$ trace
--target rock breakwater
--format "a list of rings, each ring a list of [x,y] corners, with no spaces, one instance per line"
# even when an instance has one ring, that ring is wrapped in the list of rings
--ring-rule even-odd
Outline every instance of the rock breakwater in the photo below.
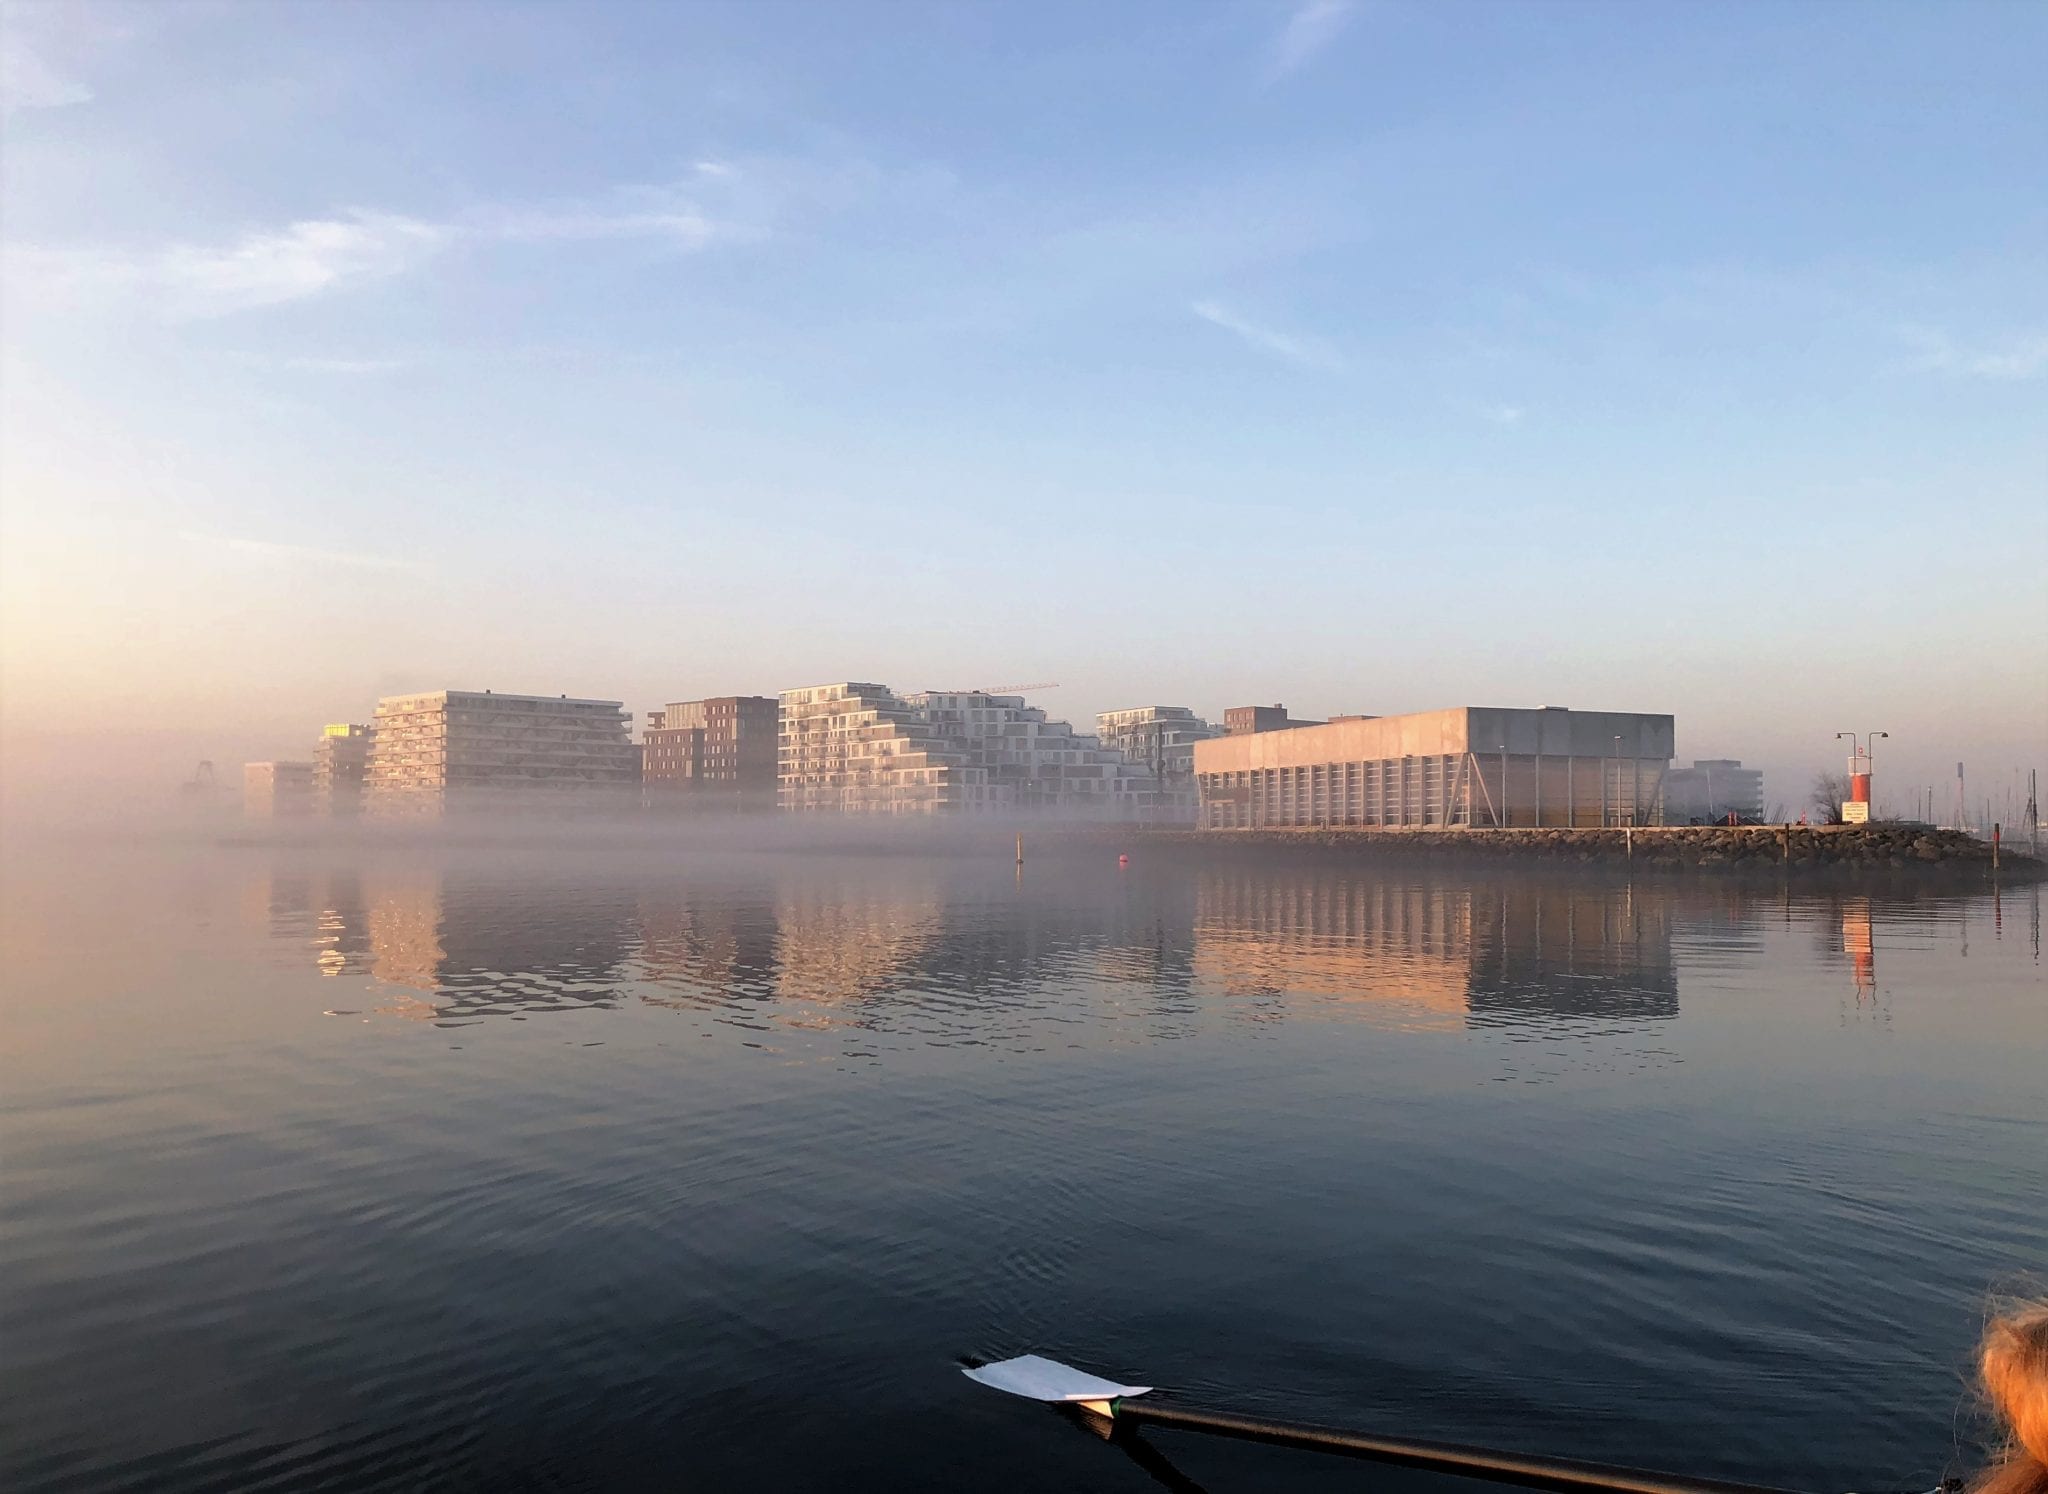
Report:
[[[1707,872],[1872,874],[1945,877],[1968,881],[1989,880],[1994,874],[1992,845],[1962,833],[1917,825],[1878,825],[1834,827],[1793,826],[1398,830],[1352,829],[1270,829],[1227,831],[1154,831],[1143,834],[1144,842],[1199,856],[1286,854],[1326,856],[1484,860]],[[2048,866],[2007,846],[2001,849],[1996,875],[2014,881],[2041,879]]]

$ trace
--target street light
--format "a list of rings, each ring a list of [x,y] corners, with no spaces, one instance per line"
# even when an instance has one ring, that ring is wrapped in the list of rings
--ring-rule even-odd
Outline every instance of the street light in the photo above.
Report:
[[[1619,820],[1619,794],[1618,767],[1622,738],[1621,734],[1615,734],[1612,739],[1614,748],[1609,760],[1609,771],[1603,774],[1603,827],[1609,823],[1608,807],[1610,790],[1607,780],[1612,779],[1612,798],[1614,802],[1613,819]]]

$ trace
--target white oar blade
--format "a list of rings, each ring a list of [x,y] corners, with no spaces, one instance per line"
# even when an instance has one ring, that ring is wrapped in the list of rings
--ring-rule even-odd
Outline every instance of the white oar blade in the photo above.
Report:
[[[1119,1384],[1035,1354],[1030,1354],[963,1370],[966,1375],[977,1382],[1018,1396],[1046,1402],[1106,1402],[1115,1398],[1147,1394],[1153,1387]]]

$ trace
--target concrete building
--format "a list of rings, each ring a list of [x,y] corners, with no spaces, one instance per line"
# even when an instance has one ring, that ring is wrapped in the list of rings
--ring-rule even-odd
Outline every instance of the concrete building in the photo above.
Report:
[[[643,742],[642,796],[649,809],[773,810],[777,803],[779,709],[775,697],[731,696],[670,703],[662,711],[650,712]]]
[[[315,812],[331,817],[352,817],[361,811],[372,729],[368,725],[339,723],[327,725],[314,751],[312,788]]]
[[[780,801],[785,810],[904,814],[1050,812],[1084,818],[1142,819],[1162,814],[1159,782],[1149,771],[1014,696],[938,691],[899,697],[882,684],[847,682],[785,691],[781,694]]]
[[[314,784],[314,763],[307,761],[248,762],[244,766],[243,811],[248,818],[265,819],[299,818],[311,815],[315,809]]]
[[[1349,717],[1317,726],[1227,736],[1195,745],[1195,764],[1203,828],[1314,827],[1596,826],[1660,824],[1663,783],[1673,753],[1674,723],[1671,715],[1462,707],[1390,717]]]
[[[431,815],[475,811],[563,811],[630,807],[637,797],[641,752],[629,739],[627,715],[618,701],[445,690],[379,700],[365,778],[365,805],[375,815]]]
[[[1244,735],[1325,724],[1321,722],[1290,718],[1284,705],[1276,704],[1271,706],[1248,706],[1227,708],[1225,712],[1224,733],[1231,736]]]
[[[1760,822],[1764,814],[1763,774],[1758,770],[1743,769],[1740,760],[1698,759],[1688,768],[1671,768],[1665,779],[1665,822],[1680,825],[1695,823],[1708,824],[1724,822],[1732,813],[1742,822]]]

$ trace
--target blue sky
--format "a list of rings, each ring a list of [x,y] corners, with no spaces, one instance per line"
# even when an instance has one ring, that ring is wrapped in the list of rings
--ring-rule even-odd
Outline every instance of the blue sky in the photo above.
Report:
[[[447,684],[662,700],[863,677],[912,688],[1060,680],[1047,708],[1079,718],[1126,703],[1284,701],[1306,713],[1545,703],[1676,712],[1682,753],[1761,760],[1784,798],[1833,758],[1835,729],[1891,729],[1899,776],[1938,782],[1961,756],[2003,774],[2048,747],[2048,89],[2048,9],[2037,5],[1261,4],[8,6],[1,40],[3,682],[11,747],[43,764],[89,750],[135,774],[183,773],[192,758],[297,755],[319,721],[365,717],[377,693]]]

